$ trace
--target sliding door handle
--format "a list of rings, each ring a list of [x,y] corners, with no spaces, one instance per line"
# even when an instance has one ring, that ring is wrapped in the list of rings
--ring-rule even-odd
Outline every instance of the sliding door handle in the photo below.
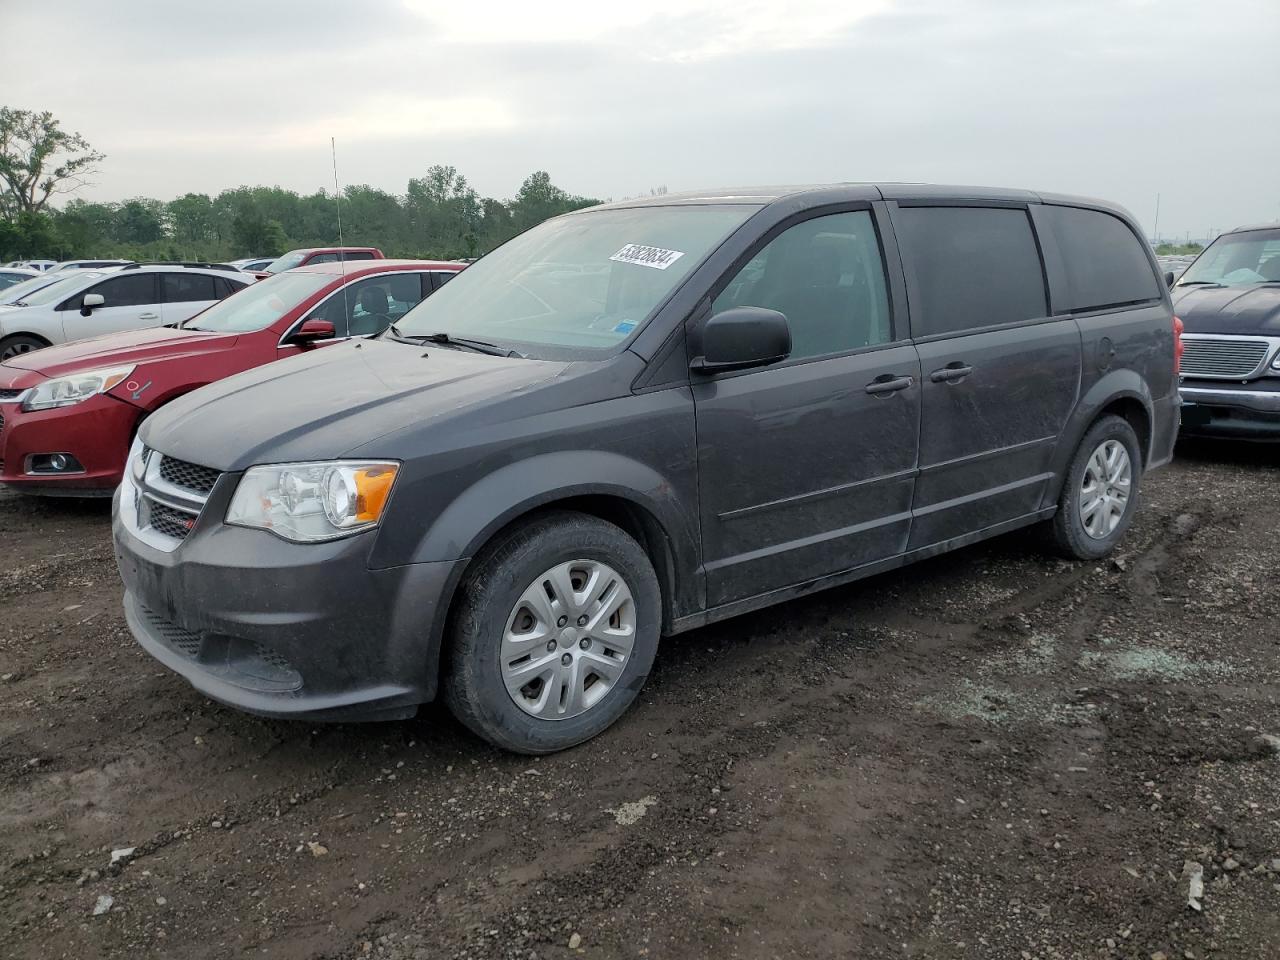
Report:
[[[935,383],[952,382],[957,382],[969,376],[974,371],[972,366],[957,361],[930,373],[930,380]]]

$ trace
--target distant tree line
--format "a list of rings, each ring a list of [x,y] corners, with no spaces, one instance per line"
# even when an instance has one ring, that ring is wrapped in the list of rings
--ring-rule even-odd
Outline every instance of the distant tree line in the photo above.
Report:
[[[403,196],[366,185],[347,186],[342,192],[340,211],[334,193],[322,190],[307,196],[277,187],[237,187],[214,195],[189,193],[168,202],[141,197],[110,204],[73,199],[58,210],[24,211],[0,224],[0,262],[21,258],[114,258],[215,261],[252,256],[273,256],[295,247],[337,245],[340,213],[343,243],[380,247],[387,255],[448,259],[480,255],[546,218],[600,201],[571,195],[553,184],[545,171],[529,175],[511,201],[482,198],[452,166],[431,166],[423,177],[411,179]]]
[[[571,194],[553,184],[545,170],[530,174],[509,201],[480,196],[453,166],[431,165],[422,177],[410,179],[402,196],[363,184],[343,188],[340,206],[336,195],[323,189],[305,196],[279,187],[237,187],[212,196],[191,192],[168,202],[142,197],[109,204],[70,198],[58,208],[53,203],[77,191],[103,158],[77,133],[66,133],[51,115],[0,107],[0,262],[21,259],[114,258],[217,261],[252,256],[274,256],[294,247],[335,245],[339,242],[339,213],[344,244],[380,247],[387,255],[447,259],[481,255],[520,232],[552,216],[600,202]]]
[[[1203,245],[1197,242],[1190,242],[1178,244],[1165,242],[1156,246],[1155,250],[1156,254],[1161,256],[1186,255],[1194,255],[1199,253],[1204,249]]]

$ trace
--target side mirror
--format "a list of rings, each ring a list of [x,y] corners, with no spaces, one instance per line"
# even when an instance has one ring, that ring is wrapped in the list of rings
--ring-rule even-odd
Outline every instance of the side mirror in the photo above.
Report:
[[[785,315],[777,311],[751,306],[730,308],[714,315],[706,322],[701,334],[702,355],[691,361],[691,369],[703,373],[712,373],[761,366],[786,359],[791,354],[792,344],[789,324]]]
[[[1167,287],[1172,288],[1175,282],[1175,275],[1171,270],[1164,273],[1164,279]]]
[[[289,339],[293,343],[301,346],[305,346],[320,340],[331,339],[335,337],[336,331],[334,324],[327,320],[312,317],[302,323]]]
[[[83,296],[80,312],[82,316],[89,316],[94,308],[101,307],[105,305],[105,299],[103,295],[95,293],[90,293]]]

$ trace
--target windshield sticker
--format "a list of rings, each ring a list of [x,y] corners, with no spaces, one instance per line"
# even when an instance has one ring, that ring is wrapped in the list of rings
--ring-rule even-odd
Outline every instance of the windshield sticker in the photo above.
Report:
[[[631,243],[626,245],[609,259],[616,262],[629,263],[664,270],[685,254],[681,251],[672,250],[651,246]]]
[[[632,320],[622,320],[613,328],[614,332],[628,334],[637,327],[637,322]]]

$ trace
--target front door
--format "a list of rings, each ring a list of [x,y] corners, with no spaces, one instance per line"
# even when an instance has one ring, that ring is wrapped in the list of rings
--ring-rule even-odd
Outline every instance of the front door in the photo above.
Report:
[[[915,349],[895,332],[876,227],[870,210],[855,210],[803,220],[768,240],[730,280],[716,298],[710,313],[748,304],[777,310],[788,316],[794,346],[790,360],[768,367],[694,380],[702,537],[708,606],[716,606],[902,554],[907,546],[916,465],[920,408],[919,365]]]
[[[131,271],[113,276],[96,284],[60,306],[65,339],[71,341],[127,330],[158,326],[163,322],[155,272]],[[104,297],[103,305],[91,308],[87,316],[82,312],[83,296],[96,293]]]
[[[1021,207],[901,206],[892,213],[907,275],[912,330],[921,361],[923,397],[919,479],[916,487],[910,549],[926,547],[1024,517],[1038,509],[1052,475],[1051,460],[1057,441],[1078,397],[1081,372],[1080,332],[1074,318],[1049,316],[1042,262],[1027,210]]]

